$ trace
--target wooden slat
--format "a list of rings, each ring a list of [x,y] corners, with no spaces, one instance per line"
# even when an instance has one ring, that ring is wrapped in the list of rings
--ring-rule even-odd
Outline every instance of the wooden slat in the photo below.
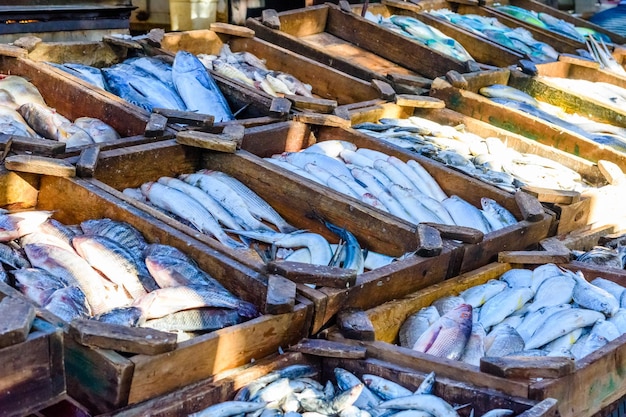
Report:
[[[503,251],[498,254],[498,261],[503,263],[526,264],[534,264],[551,263],[562,264],[570,261],[570,257],[569,253],[545,251]]]
[[[176,141],[181,144],[198,148],[211,150],[221,152],[234,153],[237,148],[237,142],[230,137],[225,135],[196,131],[188,130],[179,132],[176,135]]]
[[[268,278],[268,287],[265,314],[281,314],[291,312],[295,306],[296,292],[296,284],[293,282],[277,275],[270,275]]]
[[[284,276],[292,281],[297,283],[310,284],[339,288],[349,288],[355,284],[357,276],[357,271],[338,267],[334,267],[323,265],[316,265],[298,262],[282,261],[272,262],[267,263],[267,268],[268,272]]]
[[[72,177],[76,175],[76,167],[64,160],[50,158],[32,155],[14,155],[6,158],[4,164],[6,169],[13,171],[47,175],[65,177]]]
[[[4,297],[0,302],[0,314],[3,319],[0,325],[0,349],[26,341],[35,317],[35,310],[33,306],[20,299],[12,297]]]
[[[254,31],[245,27],[230,24],[221,22],[211,22],[209,29],[215,32],[228,35],[241,37],[250,38],[254,37]]]
[[[324,340],[308,339],[304,339],[290,348],[292,350],[315,356],[338,358],[355,359],[363,359],[366,355],[366,348],[354,346],[346,346],[345,344]]]

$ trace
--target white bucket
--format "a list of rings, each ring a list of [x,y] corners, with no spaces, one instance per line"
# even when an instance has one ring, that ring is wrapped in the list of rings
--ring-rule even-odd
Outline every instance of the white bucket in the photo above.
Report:
[[[177,31],[203,29],[209,29],[210,24],[216,21],[217,4],[219,0],[169,0],[170,10],[170,22],[172,31]]]

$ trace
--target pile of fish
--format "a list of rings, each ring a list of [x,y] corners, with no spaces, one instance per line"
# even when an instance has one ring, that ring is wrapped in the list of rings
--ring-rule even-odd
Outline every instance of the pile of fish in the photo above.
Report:
[[[467,289],[455,296],[442,297],[429,306],[408,317],[401,327],[399,334],[399,345],[436,356],[457,360],[479,366],[481,357],[528,356],[556,356],[580,359],[615,339],[626,332],[626,298],[623,294],[626,288],[613,282],[600,277],[588,282],[580,271],[576,273],[552,264],[545,264],[533,270],[525,269],[511,269],[496,279]]]
[[[151,112],[153,108],[162,108],[195,112],[214,116],[216,122],[234,120],[233,115],[224,96],[213,78],[206,70],[204,66],[196,56],[186,51],[178,51],[171,65],[163,60],[152,57],[142,57],[130,58],[121,63],[103,69],[80,64],[66,63],[53,65],[90,83],[106,90],[135,105]]]
[[[488,39],[494,42],[525,55],[534,62],[549,62],[557,60],[559,53],[551,46],[543,42],[537,41],[527,29],[521,27],[511,28],[503,24],[493,17],[489,17],[472,14],[461,14],[453,12],[448,9],[431,10],[427,13],[445,20],[470,32]]]
[[[585,43],[587,37],[594,37],[596,40],[611,43],[611,39],[606,35],[598,32],[593,29],[585,27],[577,26],[571,23],[555,17],[548,13],[529,10],[517,6],[509,5],[497,6],[497,10],[503,12],[532,25],[545,29],[553,31],[582,43]]]
[[[626,268],[626,235],[622,235],[611,238],[587,251],[572,250],[571,252],[574,256],[576,261],[588,263],[599,266],[611,268],[624,269]]]
[[[285,95],[299,95],[307,97],[311,97],[312,86],[302,82],[290,74],[278,71],[270,70],[266,67],[265,62],[249,52],[245,51],[233,53],[228,44],[224,44],[221,49],[219,55],[201,54],[197,56],[207,69],[215,72],[225,77],[238,81],[255,88],[261,90],[274,97],[281,97]]]
[[[414,116],[404,119],[382,118],[376,123],[365,122],[353,126],[353,128],[368,135],[405,149],[411,150],[507,191],[514,192],[520,187],[526,185],[563,190],[581,191],[587,187],[578,173],[553,160],[533,154],[519,152],[507,146],[501,139],[494,137],[484,138],[464,130],[464,125],[448,126],[420,117]]]
[[[311,417],[333,416],[342,417],[431,416],[436,417],[459,417],[457,410],[471,405],[453,405],[434,394],[435,374],[431,373],[425,378],[414,392],[395,382],[373,374],[363,374],[361,378],[345,369],[338,367],[333,369],[336,383],[330,380],[323,384],[313,379],[318,373],[315,368],[307,365],[291,365],[263,376],[243,387],[236,393],[233,400],[216,404],[190,415],[190,417],[243,416],[249,417],[258,416]],[[493,409],[480,417],[510,416],[514,414],[512,410],[504,409]]]
[[[544,76],[538,76],[537,79],[541,81],[545,81],[550,85],[554,85],[565,91],[572,91],[583,97],[588,98],[608,106],[616,108],[622,111],[626,112],[626,88],[621,87],[614,84],[597,81],[592,81],[581,79]]]
[[[0,260],[5,267],[3,279],[37,304],[47,309],[68,323],[76,318],[90,318],[105,322],[134,326],[143,326],[165,331],[184,331],[192,332],[209,331],[236,324],[258,315],[256,307],[232,294],[184,253],[171,246],[147,243],[140,232],[129,224],[108,219],[85,220],[78,226],[67,226],[51,218],[49,211],[27,211],[0,215]]]
[[[481,198],[482,209],[477,208],[457,195],[447,196],[434,178],[415,160],[404,161],[379,151],[365,148],[358,148],[349,141],[331,140],[317,143],[299,152],[287,152],[264,159],[297,174],[301,175],[336,191],[359,200],[412,223],[429,222],[470,227],[488,233],[517,223],[515,217],[506,209],[492,199]]]
[[[67,147],[73,147],[119,139],[119,134],[109,125],[98,119],[87,117],[81,117],[71,121],[48,106],[37,88],[23,77],[12,75],[0,75],[0,133],[35,138],[42,138],[64,142]]]
[[[370,12],[366,12],[365,18],[386,28],[404,36],[417,41],[425,45],[446,55],[463,62],[474,60],[471,56],[459,42],[441,32],[441,31],[414,18],[406,16],[393,15],[388,18],[386,18],[381,15],[376,15]]]
[[[359,273],[380,267],[392,262],[395,258],[362,249],[354,235],[347,230],[322,219],[328,229],[342,239],[342,245],[330,244],[326,238],[319,234],[296,228],[287,223],[276,210],[257,194],[237,179],[223,172],[210,170],[201,170],[192,174],[182,174],[178,178],[162,177],[156,182],[145,183],[138,189],[124,189],[123,193],[133,198],[146,202],[188,224],[200,231],[214,237],[223,244],[233,249],[242,250],[250,250],[248,246],[250,240],[265,243],[272,246],[266,250],[257,250],[263,261],[280,260],[309,263],[317,265],[329,265],[355,270]],[[232,235],[240,237],[235,239]]]
[[[560,107],[537,100],[525,92],[503,84],[496,84],[480,88],[479,92],[493,101],[503,105],[510,109],[515,109],[548,122],[582,136],[597,143],[609,146],[619,151],[626,152],[626,128],[618,127],[610,124],[597,122],[581,115],[568,113]]]

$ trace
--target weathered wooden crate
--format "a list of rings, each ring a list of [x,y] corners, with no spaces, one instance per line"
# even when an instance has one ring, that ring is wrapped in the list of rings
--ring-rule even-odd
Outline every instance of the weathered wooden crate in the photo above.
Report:
[[[493,84],[503,84],[527,91],[534,85],[531,94],[542,100],[562,105],[576,110],[595,120],[607,122],[611,120],[623,126],[626,119],[619,113],[610,108],[599,106],[574,94],[550,87],[542,83],[536,83],[530,78],[516,71],[504,69],[463,75],[468,85],[464,88],[456,88],[442,78],[436,78],[430,91],[430,95],[444,100],[449,108],[537,141],[594,162],[605,160],[615,163],[624,171],[626,164],[626,154],[605,145],[599,144],[576,133],[571,132],[527,114],[496,103],[477,93],[481,87]]]
[[[394,358],[394,362],[410,368],[416,366],[427,368],[442,376],[462,375],[466,382],[512,395],[537,400],[553,398],[558,400],[558,410],[561,416],[589,417],[602,414],[602,410],[622,398],[626,391],[624,380],[624,352],[626,348],[626,334],[578,361],[565,360],[561,362],[557,360],[549,368],[542,362],[535,367],[529,364],[524,368],[509,368],[505,365],[480,367],[452,360],[438,358],[396,345],[400,327],[408,316],[443,296],[456,295],[467,288],[485,283],[491,279],[495,279],[514,267],[526,267],[519,264],[493,263],[416,292],[402,299],[392,301],[364,312],[374,330],[374,341],[360,341],[355,343],[366,346],[371,358],[381,359]],[[337,327],[330,328],[327,335],[330,340],[347,341]],[[360,337],[354,332],[353,337]]]
[[[457,195],[478,206],[482,196],[495,199],[521,219],[520,209],[511,194],[487,185],[422,157],[412,157],[387,146],[367,136],[348,129],[321,126],[312,130],[310,125],[297,122],[286,122],[248,129],[242,143],[242,150],[235,153],[199,152],[191,148],[168,142],[102,153],[93,181],[120,198],[126,198],[129,203],[171,224],[216,249],[238,259],[258,271],[266,271],[266,265],[255,256],[250,257],[229,249],[212,238],[198,233],[178,222],[174,222],[142,203],[130,200],[119,192],[127,187],[134,187],[164,175],[173,176],[203,168],[223,171],[241,180],[271,204],[284,218],[298,227],[310,230],[336,240],[318,221],[307,216],[313,211],[346,228],[356,235],[362,245],[374,251],[396,256],[416,250],[420,242],[416,234],[416,226],[309,180],[292,174],[260,158],[287,151],[298,151],[318,141],[338,139],[351,141],[358,146],[380,150],[403,160],[416,159],[431,173],[447,193]],[[518,224],[489,234],[478,243],[459,244],[446,239],[440,255],[432,257],[412,256],[384,267],[358,275],[355,286],[345,289],[326,287],[315,289],[302,285],[297,286],[305,296],[315,302],[316,310],[312,331],[316,332],[343,307],[368,308],[456,274],[489,263],[501,249],[517,250],[531,246],[549,235],[552,216],[541,212],[535,222],[522,220]],[[161,160],[169,160],[169,165],[159,164]]]
[[[63,330],[54,323],[37,313],[25,339],[21,341],[15,340],[10,345],[8,340],[3,340],[3,346],[0,350],[0,373],[2,377],[0,381],[0,416],[6,417],[13,416],[23,416],[39,410],[57,402],[65,393],[66,389],[64,363],[63,340]],[[0,301],[8,297],[13,297],[27,303],[23,296],[14,292],[12,288],[3,283],[0,287]]]
[[[415,226],[395,218],[390,218],[380,211],[307,180],[286,175],[284,170],[264,161],[254,154],[266,155],[287,150],[298,150],[311,144],[314,139],[307,125],[293,122],[277,123],[275,129],[265,127],[254,129],[244,138],[243,149],[235,153],[205,152],[170,141],[102,153],[92,182],[118,198],[187,234],[193,238],[260,273],[266,274],[267,266],[254,251],[234,250],[220,243],[212,237],[201,233],[121,193],[124,188],[138,186],[147,181],[155,181],[162,176],[175,176],[207,168],[225,172],[243,182],[268,202],[289,222],[299,228],[319,233],[334,243],[338,240],[312,215],[317,214],[351,231],[363,246],[375,251],[397,257],[417,249],[419,242]],[[298,284],[299,291],[315,303],[315,316],[311,332],[317,332],[343,306],[353,305],[366,308],[442,280],[451,273],[449,269],[454,267],[453,257],[459,254],[450,245],[435,257],[414,256],[359,275],[355,284],[349,288],[324,286],[313,289],[303,284]]]
[[[388,361],[368,358],[365,349],[337,343],[305,339],[291,351],[281,355],[272,355],[252,365],[216,375],[213,379],[189,386],[175,393],[107,414],[108,417],[129,417],[150,415],[156,417],[168,416],[172,417],[185,416],[221,402],[232,399],[237,390],[272,371],[296,364],[314,366],[319,373],[314,379],[323,384],[327,380],[334,380],[334,368],[340,367],[360,377],[365,374],[377,375],[398,383],[414,391],[431,370],[417,366],[410,368],[395,364],[392,360]],[[493,408],[505,408],[513,410],[515,417],[549,417],[557,415],[557,403],[553,398],[539,402],[503,394],[496,391],[482,388],[466,383],[462,375],[455,377],[436,377],[434,394],[453,404],[470,404],[459,411],[460,416],[467,416],[472,408],[477,415],[481,415]]]
[[[388,76],[422,76],[431,79],[452,70],[463,72],[467,71],[466,64],[372,23],[351,12],[347,12],[335,5],[328,3],[323,5],[315,6],[278,13],[280,28],[275,30],[267,26],[259,19],[248,18],[246,25],[255,31],[256,36],[270,42],[362,79],[368,80],[375,79],[386,80]]]
[[[521,21],[505,13],[499,11],[494,7],[483,7],[474,2],[469,1],[460,3],[444,0],[429,0],[425,2],[419,2],[417,5],[399,0],[383,0],[383,4],[392,4],[396,7],[419,12],[420,19],[426,23],[430,24],[430,21],[437,21],[440,26],[446,30],[450,31],[450,27],[454,27],[457,32],[467,32],[466,30],[453,25],[437,17],[427,15],[426,11],[441,9],[449,9],[460,14],[473,14],[497,19],[501,23],[510,28],[523,27],[529,31],[535,40],[546,43],[555,48],[558,52],[563,53],[576,54],[576,49],[585,48],[584,44],[551,31],[548,31]],[[447,35],[454,37],[451,32]],[[501,2],[502,5],[507,2]]]
[[[280,314],[264,314],[252,320],[180,342],[174,350],[157,355],[135,354],[122,354],[112,350],[82,346],[65,332],[64,346],[67,393],[94,412],[109,411],[172,391],[225,370],[237,367],[275,352],[280,347],[294,343],[309,333],[312,308],[308,300],[297,300],[286,301]],[[54,211],[53,217],[65,224],[74,224],[88,219],[107,218],[130,223],[138,229],[150,243],[157,242],[176,247],[195,259],[199,266],[210,274],[236,295],[255,304],[262,313],[266,310],[268,293],[268,278],[219,253],[173,228],[151,217],[83,180],[5,172],[2,176],[1,206],[9,208],[31,208]],[[67,328],[67,324],[53,317],[54,324]]]
[[[603,82],[612,84],[624,88],[626,87],[626,76],[621,76],[613,72],[600,68],[598,63],[567,57],[555,62],[536,64],[537,75],[542,76],[547,76],[574,79],[579,79],[597,82]]]
[[[498,137],[510,147],[522,153],[529,153],[554,160],[579,173],[588,183],[604,189],[606,181],[596,164],[558,149],[546,146],[527,138],[449,109],[441,108],[416,108],[391,103],[379,102],[365,108],[356,109],[348,112],[353,125],[365,122],[376,122],[382,118],[407,118],[411,116],[422,117],[449,126],[456,126],[463,125],[467,131],[483,137]],[[600,215],[591,218],[593,201],[592,196],[580,195],[568,201],[561,198],[558,192],[551,193],[546,189],[544,195],[538,195],[538,199],[554,212],[557,217],[557,222],[553,225],[554,233],[560,234],[577,229],[595,221]],[[389,146],[412,157],[415,153],[389,144]],[[596,198],[599,199],[602,193],[598,192]]]
[[[381,92],[371,83],[343,73],[333,68],[255,37],[244,37],[232,36],[208,30],[197,30],[184,32],[171,32],[166,34],[161,41],[161,49],[175,54],[178,50],[185,50],[195,54],[219,54],[223,45],[228,45],[232,52],[248,52],[265,61],[266,66],[271,70],[284,72],[292,75],[299,80],[312,86],[312,92],[316,98],[322,100],[299,100],[295,97],[291,98],[294,109],[307,110],[329,113],[335,108],[325,100],[334,101],[334,106],[367,101],[381,97]],[[265,93],[244,84],[234,81],[244,89],[250,89],[264,97],[269,107],[273,98]]]
[[[570,13],[564,10],[557,9],[539,1],[533,0],[510,0],[506,1],[498,1],[499,5],[510,4],[510,5],[520,7],[537,12],[542,12],[547,13],[557,18],[573,24],[576,26],[590,28],[594,30],[610,37],[614,44],[619,45],[626,43],[626,37],[620,35],[614,32],[608,30],[587,20]],[[491,9],[496,1],[491,0],[479,1],[487,8]]]
[[[34,61],[26,57],[14,57],[0,54],[0,73],[18,75],[27,79],[38,88],[47,104],[59,113],[72,120],[85,116],[98,118],[112,126],[120,135],[123,139],[97,144],[101,149],[120,147],[156,140],[144,136],[148,116],[137,111],[137,108],[114,96],[104,97],[83,81],[72,82],[57,70],[48,65]],[[50,140],[38,142],[31,145],[27,142],[23,143],[16,140],[11,148],[17,152],[29,151],[42,154],[67,156],[78,153],[82,149],[95,146],[89,145],[66,149],[64,144]],[[163,135],[171,137],[175,131],[168,129]],[[5,144],[9,137],[5,137],[1,142]]]
[[[14,54],[19,55],[26,55],[27,59],[35,61],[37,66],[47,72],[81,85],[95,96],[103,96],[112,102],[116,102],[130,113],[137,114],[147,122],[151,116],[146,110],[129,103],[115,95],[86,82],[71,74],[46,63],[60,63],[71,62],[84,64],[100,68],[110,66],[133,56],[161,54],[161,50],[152,46],[146,42],[142,43],[132,42],[119,44],[108,41],[99,42],[38,42],[30,51],[20,50]],[[260,95],[248,89],[242,89],[241,85],[217,74],[211,73],[233,112],[238,114],[236,123],[249,124],[266,123],[284,118],[283,114],[274,113],[270,111],[270,103]],[[220,127],[232,122],[216,122],[215,126]],[[170,128],[180,130],[176,125],[172,124]]]

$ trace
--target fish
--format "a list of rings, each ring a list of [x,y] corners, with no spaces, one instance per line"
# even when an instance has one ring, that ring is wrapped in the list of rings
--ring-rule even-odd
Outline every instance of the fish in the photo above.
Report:
[[[576,281],[568,276],[556,276],[545,279],[538,288],[534,296],[532,303],[528,304],[524,311],[529,312],[533,312],[545,307],[558,306],[556,305],[566,304],[572,301],[573,294]]]
[[[507,271],[501,275],[500,280],[505,282],[511,288],[517,288],[526,287],[530,288],[532,283],[533,271],[526,269],[513,268]],[[533,290],[533,294],[536,292]]]
[[[485,356],[496,357],[508,356],[524,350],[525,346],[524,340],[514,328],[507,324],[495,327],[484,339],[485,352]]]
[[[412,395],[413,392],[399,384],[376,375],[368,374],[363,374],[362,379],[366,386],[376,394],[383,400],[388,400]]]
[[[624,250],[618,251],[618,250],[601,246],[597,246],[575,257],[577,261],[613,268],[624,269],[625,262],[624,255]]]
[[[215,237],[221,243],[233,249],[247,249],[246,245],[242,244],[226,234],[215,218],[197,201],[181,191],[171,188],[155,182],[148,182],[141,185],[141,191],[151,203],[188,221],[201,232],[209,234]]]
[[[332,158],[336,158],[341,155],[344,151],[351,152],[357,152],[357,146],[353,143],[348,141],[342,140],[323,140],[315,143],[301,150],[301,152],[308,153],[320,153],[327,156]]]
[[[480,210],[461,198],[455,195],[452,195],[441,202],[454,220],[457,225],[474,228],[479,230],[486,234],[492,231],[492,227]]]
[[[139,308],[131,306],[127,306],[123,307],[118,307],[94,316],[93,319],[100,322],[126,326],[129,327],[135,327],[140,325],[145,321],[142,316],[142,312]]]
[[[226,291],[225,287],[218,281],[189,260],[177,258],[165,255],[154,254],[146,256],[145,261],[147,269],[160,288],[179,286],[200,285],[205,285],[213,287],[217,291]]]
[[[461,361],[476,366],[480,366],[480,358],[485,357],[485,341],[486,333],[484,328],[480,322],[474,322],[472,325],[472,329],[469,337],[462,354],[459,359]]]
[[[183,100],[188,110],[215,116],[215,122],[223,122],[235,119],[231,111],[225,98],[220,90],[214,80],[206,70],[201,62],[192,53],[185,51],[177,51],[172,68],[172,73],[175,86],[178,93]]]
[[[105,279],[98,274],[86,261],[77,254],[52,245],[42,244],[27,244],[24,249],[31,264],[63,279],[71,286],[79,287],[83,292],[93,314],[99,314],[112,308],[127,305],[131,300],[106,285]]]
[[[15,280],[15,287],[23,294],[38,305],[43,306],[53,293],[57,290],[68,286],[67,282],[61,278],[54,275],[44,270],[36,268],[20,268],[11,272]]]
[[[48,64],[63,71],[79,78],[86,82],[102,89],[106,90],[105,80],[100,69],[96,67],[91,66],[78,63],[69,63],[71,62],[60,63],[48,62]]]
[[[435,307],[431,305],[432,306],[425,307],[413,314],[409,315],[400,327],[399,334],[399,342],[401,346],[412,349],[418,339],[434,322],[440,318],[440,314]]]
[[[29,260],[18,250],[11,246],[4,244],[0,243],[0,262],[5,265],[10,266],[15,269],[23,268],[27,268],[31,266]]]
[[[250,318],[258,316],[258,311],[254,305],[238,298],[227,292],[221,291],[215,291],[215,288],[209,285],[201,285],[196,284],[185,286],[178,286],[162,288],[152,291],[134,300],[132,305],[142,310],[142,315],[146,320],[158,318],[183,310],[205,307],[222,307],[236,310],[243,317]]]
[[[100,143],[114,141],[120,139],[120,135],[113,127],[99,119],[90,117],[80,117],[74,120],[75,125],[87,132],[87,133],[95,143]]]
[[[511,212],[492,199],[484,197],[481,197],[481,204],[483,213],[492,226],[493,230],[497,230],[512,225],[517,224],[517,219],[513,216]],[[495,218],[495,222],[491,220]]]
[[[86,318],[90,316],[90,308],[86,301],[84,292],[79,287],[73,286],[68,286],[56,290],[49,296],[43,305],[43,307],[64,321],[68,323],[77,318]]]
[[[156,57],[141,56],[143,57],[138,57],[126,59],[124,63],[134,66],[144,71],[162,82],[168,87],[173,90],[175,90],[172,73],[172,65]]]
[[[147,320],[141,326],[163,331],[213,331],[241,323],[243,320],[237,310],[231,309],[207,308],[198,308],[196,309],[190,309],[172,313],[159,318]]]
[[[117,242],[131,251],[135,255],[136,259],[143,259],[143,251],[148,245],[140,231],[128,223],[114,220],[107,218],[91,219],[80,222],[80,228],[84,234],[104,236]]]
[[[2,127],[2,132],[6,134],[14,134],[27,137],[36,138],[42,137],[32,128],[19,111],[19,107],[11,108],[4,105],[0,105],[0,127]]]
[[[225,417],[238,415],[244,413],[254,412],[266,406],[265,402],[254,402],[232,401],[228,401],[210,406],[201,411],[190,414],[189,417]]]
[[[40,224],[44,222],[52,215],[52,211],[31,210],[33,211],[9,212],[0,213],[0,242],[8,242],[17,239],[34,231],[38,228]]]
[[[525,103],[531,106],[538,107],[539,103],[535,98],[524,92],[518,89],[502,84],[493,84],[488,86],[482,87],[479,90],[480,94],[492,98],[496,97],[499,98],[504,98],[520,102]]]
[[[0,88],[10,94],[14,102],[18,107],[27,103],[36,103],[42,105],[46,105],[45,101],[37,87],[25,78],[17,75],[6,75],[2,74],[0,77]]]
[[[480,313],[479,322],[487,329],[497,324],[517,310],[521,309],[525,303],[533,297],[533,291],[529,288],[508,288],[489,299],[482,307]]]
[[[474,307],[480,307],[489,299],[504,290],[507,286],[506,282],[499,280],[489,280],[487,283],[471,287],[461,292],[459,295],[463,298],[464,302]]]
[[[580,338],[578,340],[572,347],[570,351],[576,360],[582,359],[589,354],[600,348],[604,346],[608,343],[607,339],[597,334],[588,333]]]
[[[472,309],[470,305],[466,304],[461,304],[442,316],[425,331],[418,339],[412,349],[439,357],[444,357],[450,359],[459,359],[468,340],[471,332],[472,322]]]
[[[578,328],[560,337],[545,345],[545,349],[549,352],[547,356],[559,356],[565,353],[570,351],[575,342],[580,338],[583,333],[584,329],[582,328]]]
[[[545,321],[526,342],[525,349],[532,349],[540,347],[572,331],[577,328],[585,327],[594,324],[596,321],[604,319],[604,315],[597,311],[587,309],[576,308],[572,309],[567,309],[559,311],[549,316]]]
[[[544,322],[553,314],[560,311],[572,308],[570,304],[563,304],[561,305],[540,308],[535,311],[526,313],[521,323],[516,328],[517,331],[526,342]]]
[[[67,147],[73,147],[95,143],[89,133],[76,125],[62,115],[47,106],[36,103],[25,103],[19,107],[18,111],[35,131],[43,137],[65,143]]]
[[[385,401],[378,405],[378,408],[402,410],[411,409],[416,409],[428,412],[439,417],[458,417],[459,415],[451,405],[439,397],[431,394],[413,394],[415,395]]]
[[[378,406],[382,399],[372,392],[368,387],[364,385],[358,377],[352,373],[340,367],[337,367],[333,370],[339,389],[345,391],[356,386],[361,385],[363,386],[359,395],[355,400],[353,404],[361,408],[368,409],[372,409]]]
[[[332,232],[341,238],[345,242],[344,249],[344,259],[341,265],[341,268],[353,270],[360,274],[364,272],[364,259],[361,247],[356,237],[350,232],[344,228],[339,227],[333,224],[328,221],[324,220],[325,226]]]
[[[576,273],[566,270],[566,271],[576,282],[573,292],[572,299],[579,305],[584,308],[588,308],[602,313],[609,317],[610,317],[617,312],[620,306],[620,302],[613,295],[599,287],[598,287],[587,282],[581,272]]]
[[[137,298],[156,288],[157,286],[142,260],[137,260],[131,252],[123,246],[108,237],[95,235],[77,235],[72,240],[72,244],[78,254],[90,264],[95,269],[99,271],[103,274],[110,280],[127,291],[132,298]]]
[[[433,302],[432,306],[436,308],[438,312],[441,316],[452,310],[462,304],[465,304],[465,300],[459,296],[444,296]]]
[[[256,218],[249,209],[247,204],[241,196],[226,184],[218,179],[216,176],[210,175],[206,172],[201,171],[193,174],[183,174],[178,177],[187,183],[197,187],[213,198],[220,204],[242,225],[245,230],[262,230],[271,231],[272,229]]]

